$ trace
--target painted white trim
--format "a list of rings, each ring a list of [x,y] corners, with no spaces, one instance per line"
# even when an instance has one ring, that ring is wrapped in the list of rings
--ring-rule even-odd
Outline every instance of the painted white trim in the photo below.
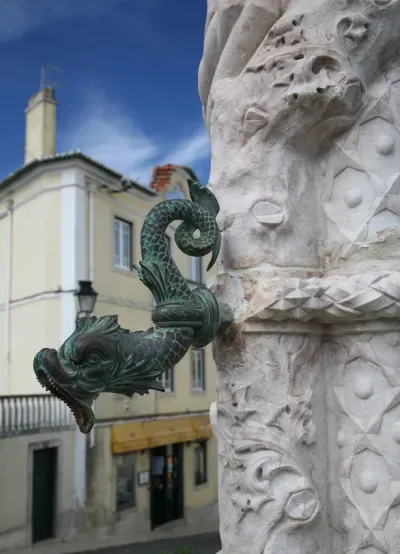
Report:
[[[6,250],[7,254],[6,263],[6,284],[4,310],[5,311],[4,334],[5,371],[2,376],[0,372],[0,393],[5,395],[11,392],[10,386],[11,384],[11,318],[10,320],[12,285],[12,254],[13,220],[13,201],[9,199],[7,206],[8,223],[7,227],[6,244]]]
[[[100,185],[105,185],[111,189],[120,190],[120,185],[121,181],[118,177],[113,177],[100,168],[98,168],[83,160],[75,160],[73,165],[78,166],[85,172],[86,176],[94,180]],[[159,202],[159,195],[149,195],[140,189],[132,188],[123,193],[145,202],[149,202],[151,204]]]
[[[147,211],[136,210],[133,206],[127,209],[126,204],[123,200],[119,201],[116,197],[111,197],[104,193],[96,189],[93,193],[95,197],[99,198],[103,202],[111,206],[116,210],[119,210],[121,214],[128,214],[128,216],[125,215],[121,216],[124,218],[128,217],[132,218],[132,214],[135,214],[133,220],[139,219],[143,220],[147,213]],[[79,187],[79,185],[69,184],[63,185],[59,185],[45,188],[38,191],[25,198],[24,200],[14,203],[14,211],[24,205],[29,203],[34,200],[49,193],[71,187]],[[7,217],[7,209],[0,213],[0,219]],[[0,203],[10,196],[8,193],[7,195],[0,199]],[[91,186],[95,189],[95,184],[91,180]],[[155,203],[152,203],[148,206],[150,210]],[[85,191],[84,187],[81,188]]]
[[[94,280],[95,282],[95,193],[96,189],[94,185],[89,185],[89,190],[88,194],[89,200],[89,264],[89,279],[92,283],[95,290]],[[95,432],[94,427],[90,433],[89,440],[90,448],[93,448],[95,445]],[[94,401],[92,405],[92,409],[94,416],[95,414],[96,402]]]
[[[69,159],[55,158],[53,162],[49,162],[44,165],[35,168],[25,174],[19,179],[15,181],[0,194],[0,203],[6,197],[10,195],[15,191],[18,191],[30,185],[34,179],[43,175],[50,173],[62,173],[69,169],[73,169],[84,172],[90,178],[113,189],[118,189],[120,185],[120,181],[117,177],[113,177],[100,168],[95,167],[91,163],[81,159]],[[146,202],[147,200],[151,204],[155,204],[159,199],[159,195],[151,196],[140,190],[133,188],[122,194],[128,194]]]
[[[117,269],[124,271],[132,272],[132,265],[135,261],[135,232],[136,230],[134,222],[126,217],[121,217],[114,214],[112,224],[113,237],[112,244],[112,260],[113,266]],[[124,265],[124,238],[126,227],[128,230],[129,245],[130,255],[127,265]],[[115,242],[116,222],[118,225],[117,229],[118,231],[118,237],[120,256],[119,263],[115,263]]]
[[[78,280],[84,280],[86,276],[86,209],[85,176],[82,170],[72,168],[61,172],[61,227],[60,231],[61,239],[60,250],[62,254],[61,259],[61,289],[66,290],[76,289]],[[76,503],[78,507],[84,507],[86,503],[86,438],[76,426],[75,435],[75,479],[74,483]],[[73,293],[61,295],[61,343],[72,333],[75,326],[77,311]]]
[[[0,194],[0,202],[3,202],[5,198],[13,194],[31,186],[32,182],[33,181],[41,176],[53,173],[57,173],[61,174],[64,170],[76,167],[78,165],[70,160],[63,162],[59,162],[55,168],[55,164],[40,166],[25,174],[10,185],[5,188]]]
[[[60,232],[61,242],[60,246],[61,258],[61,281],[60,285],[62,290],[75,290],[77,286],[77,281],[85,277],[81,267],[78,270],[78,239],[81,244],[81,249],[85,248],[85,238],[83,222],[78,219],[84,217],[84,207],[85,193],[81,183],[82,177],[78,171],[74,170],[67,170],[61,175],[62,186],[60,198],[61,206],[61,228]],[[61,343],[73,332],[76,316],[76,310],[75,299],[73,294],[62,295],[61,302]]]
[[[199,285],[203,283],[204,277],[203,259],[198,257],[190,256],[189,259],[189,280]],[[198,270],[200,265],[200,268],[201,278],[199,281],[198,276]]]
[[[89,190],[89,275],[89,279],[94,286],[95,276],[95,195],[96,191],[94,186],[92,185]]]
[[[40,171],[40,168],[37,168],[26,174],[4,190],[0,195],[0,202],[3,202],[5,198],[26,187],[30,185],[32,181],[41,175],[42,175],[48,172]]]
[[[72,187],[76,188],[76,186],[72,184],[68,184],[63,186],[61,185],[54,186],[45,188],[38,191],[32,194],[21,201],[14,202],[14,211],[19,208],[23,206],[40,197],[52,192],[59,191],[63,189]],[[2,214],[0,214],[0,218],[5,216]],[[6,212],[3,213],[6,214]]]

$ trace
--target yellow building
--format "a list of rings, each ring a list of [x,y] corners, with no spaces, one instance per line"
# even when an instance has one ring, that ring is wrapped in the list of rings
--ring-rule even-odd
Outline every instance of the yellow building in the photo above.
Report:
[[[151,326],[152,296],[130,268],[140,260],[140,229],[145,216],[152,206],[169,195],[186,193],[181,171],[175,172],[166,187],[158,193],[131,181],[128,187],[121,187],[121,174],[78,152],[56,155],[56,103],[53,89],[45,88],[30,100],[26,114],[25,165],[0,183],[0,335],[3,339],[0,356],[0,490],[7,503],[0,503],[0,548],[13,548],[52,538],[70,538],[83,529],[107,528],[118,534],[127,530],[143,538],[154,529],[174,520],[183,528],[203,516],[216,528],[217,471],[216,467],[217,447],[210,428],[208,411],[215,394],[215,371],[210,347],[189,352],[182,362],[162,378],[166,392],[128,398],[110,394],[100,396],[95,405],[97,424],[89,439],[78,431],[67,409],[54,398],[44,394],[34,375],[32,361],[36,351],[45,346],[57,348],[73,330],[77,313],[74,295],[79,280],[90,280],[98,294],[94,315],[118,314],[121,326],[134,330]],[[183,275],[192,283],[204,280],[203,261],[186,258],[175,246],[172,227],[170,233],[172,254]]]

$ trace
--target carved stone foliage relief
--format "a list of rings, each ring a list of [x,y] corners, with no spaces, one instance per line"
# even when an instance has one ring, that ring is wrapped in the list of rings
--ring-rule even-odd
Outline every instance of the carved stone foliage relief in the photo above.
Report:
[[[237,553],[242,552],[250,542],[255,552],[271,553],[283,545],[289,536],[304,546],[301,536],[296,534],[296,529],[314,521],[320,513],[320,499],[311,474],[310,463],[307,454],[307,445],[315,443],[315,426],[312,420],[311,403],[313,384],[316,375],[314,358],[319,344],[319,338],[300,334],[291,336],[245,337],[232,368],[224,368],[224,350],[215,349],[216,358],[219,368],[218,404],[213,405],[211,415],[214,431],[219,441],[220,469],[220,510],[231,513],[229,523],[221,522],[221,534],[229,551]],[[311,542],[314,546],[318,543],[311,534]],[[258,531],[254,537],[255,526]]]

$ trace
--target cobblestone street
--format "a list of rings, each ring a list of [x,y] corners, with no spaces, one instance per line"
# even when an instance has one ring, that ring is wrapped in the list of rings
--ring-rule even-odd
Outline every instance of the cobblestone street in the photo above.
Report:
[[[217,554],[221,547],[218,534],[209,534],[198,536],[172,539],[168,540],[162,540],[145,543],[127,545],[97,550],[97,554],[180,554],[184,552],[185,546],[188,550],[188,554]],[[93,551],[87,551],[80,554],[93,554]]]

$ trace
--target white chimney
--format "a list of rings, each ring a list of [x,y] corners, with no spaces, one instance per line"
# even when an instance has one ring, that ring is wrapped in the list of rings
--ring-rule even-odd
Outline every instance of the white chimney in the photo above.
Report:
[[[26,115],[25,154],[25,164],[35,159],[42,159],[56,155],[56,126],[57,104],[54,91],[51,87],[45,87],[29,100],[28,106],[25,111]]]

